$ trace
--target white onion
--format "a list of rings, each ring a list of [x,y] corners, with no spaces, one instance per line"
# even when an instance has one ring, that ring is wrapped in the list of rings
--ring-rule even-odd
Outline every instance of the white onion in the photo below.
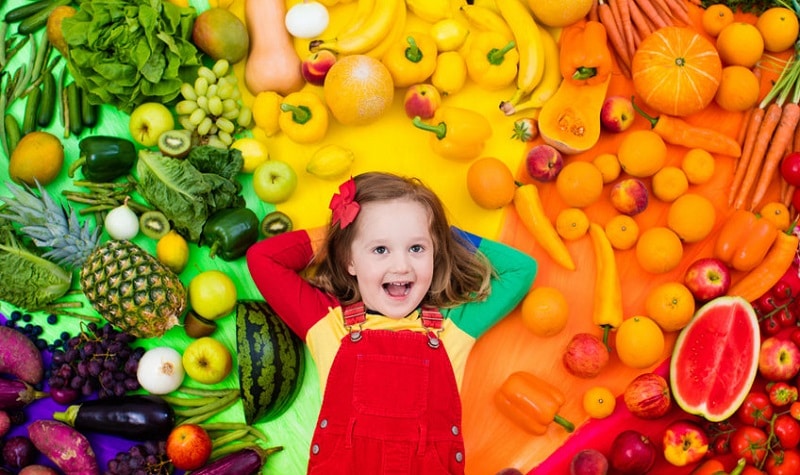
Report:
[[[139,231],[139,221],[138,217],[132,209],[124,204],[109,211],[104,220],[104,226],[110,237],[116,240],[129,240],[135,237]]]
[[[184,380],[185,372],[183,367],[181,354],[176,350],[170,347],[163,346],[150,349],[143,354],[138,363],[137,375],[137,379],[141,387],[150,393],[158,395],[167,394],[179,388]]]
[[[289,33],[296,38],[313,38],[323,33],[328,26],[329,22],[329,14],[327,8],[320,3],[312,0],[306,0],[295,5],[288,10],[285,16],[285,25]]]

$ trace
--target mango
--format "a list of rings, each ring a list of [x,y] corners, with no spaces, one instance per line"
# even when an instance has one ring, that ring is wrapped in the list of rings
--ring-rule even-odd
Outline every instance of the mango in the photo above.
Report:
[[[55,8],[48,17],[46,24],[46,35],[49,41],[62,55],[66,57],[68,47],[64,38],[61,26],[63,19],[74,15],[78,12],[74,7],[67,5],[62,5]]]
[[[196,47],[214,60],[225,59],[232,64],[236,63],[245,58],[249,49],[249,36],[247,28],[243,21],[238,16],[223,8],[216,7],[208,9],[196,17],[193,25],[192,40]]]

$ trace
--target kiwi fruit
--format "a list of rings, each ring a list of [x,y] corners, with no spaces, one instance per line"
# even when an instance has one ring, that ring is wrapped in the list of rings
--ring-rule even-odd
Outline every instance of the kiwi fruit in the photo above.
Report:
[[[145,212],[139,217],[140,231],[147,237],[157,240],[167,234],[172,229],[169,221],[163,213],[157,210],[154,210]]]
[[[194,338],[199,338],[211,335],[217,329],[217,322],[202,317],[192,310],[190,310],[185,314],[184,325],[184,330],[187,336]]]
[[[294,226],[290,217],[281,211],[273,211],[265,216],[260,223],[260,228],[261,234],[265,237],[271,237],[286,232],[291,231]]]
[[[157,145],[161,153],[167,156],[175,158],[183,158],[188,154],[192,147],[192,132],[187,130],[169,130],[162,133],[159,137]]]

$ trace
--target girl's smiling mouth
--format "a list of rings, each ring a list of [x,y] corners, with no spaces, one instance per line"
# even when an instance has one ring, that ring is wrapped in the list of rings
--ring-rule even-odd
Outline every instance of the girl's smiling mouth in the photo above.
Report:
[[[412,286],[412,282],[391,282],[389,283],[384,283],[383,286],[384,290],[392,297],[402,297],[408,295]]]

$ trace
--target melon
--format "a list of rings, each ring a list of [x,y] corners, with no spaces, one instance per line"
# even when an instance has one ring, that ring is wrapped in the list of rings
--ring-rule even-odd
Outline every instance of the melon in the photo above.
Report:
[[[734,296],[723,296],[710,301],[699,309],[689,324],[682,329],[676,340],[670,364],[670,383],[675,401],[687,413],[698,415],[712,422],[722,421],[732,416],[741,404],[751,388],[757,374],[760,342],[760,332],[757,317],[753,308],[747,300]]]

